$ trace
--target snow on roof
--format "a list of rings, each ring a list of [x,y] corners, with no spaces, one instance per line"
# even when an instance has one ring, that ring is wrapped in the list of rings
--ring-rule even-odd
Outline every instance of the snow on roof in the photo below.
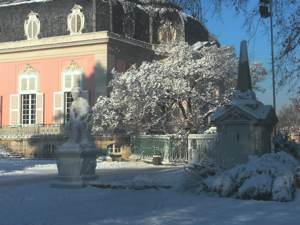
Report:
[[[51,0],[0,0],[0,7],[12,6],[24,4],[36,3],[40,2],[44,2],[53,1]]]
[[[225,115],[231,112],[233,108],[237,108],[241,110],[243,112],[249,115],[257,120],[266,120],[271,112],[273,111],[273,107],[269,105],[265,105],[256,99],[255,93],[254,92],[249,90],[249,91],[243,93],[238,91],[235,92],[233,97],[231,101],[223,107],[219,108],[212,116],[212,121],[215,121],[219,119]]]

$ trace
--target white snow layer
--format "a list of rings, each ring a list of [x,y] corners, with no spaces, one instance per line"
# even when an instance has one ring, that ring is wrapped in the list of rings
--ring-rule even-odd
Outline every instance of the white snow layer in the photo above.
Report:
[[[284,152],[266,154],[260,157],[252,157],[247,164],[239,165],[231,169],[213,177],[209,177],[204,181],[209,191],[217,193],[221,196],[231,196],[246,199],[268,200],[283,201],[290,201],[294,198],[295,186],[296,181],[295,180],[296,170],[299,165],[299,162],[291,156]]]
[[[0,7],[14,6],[23,4],[27,4],[36,3],[43,2],[54,1],[52,0],[17,0],[13,1],[9,1],[1,3],[0,2]]]
[[[296,225],[300,220],[300,197],[296,198],[294,202],[284,204],[275,202],[248,201],[226,198],[217,198],[203,194],[197,195],[179,192],[173,189],[163,190],[145,190],[141,191],[125,190],[106,190],[94,187],[77,190],[50,188],[51,176],[46,179],[33,179],[26,183],[12,183],[4,185],[0,183],[0,225],[99,225],[169,225],[197,225],[201,224],[210,225],[264,225],[268,224],[277,225]],[[181,183],[183,168],[164,168],[159,170],[153,168],[146,172],[141,168],[128,172],[124,169],[99,171],[100,181],[107,182],[123,182],[122,180],[130,181],[134,184],[142,185],[171,184],[175,185]],[[50,168],[52,164],[39,165],[37,161],[34,167]],[[123,163],[110,163],[116,165],[123,165]],[[0,176],[0,181],[5,177]]]
[[[12,159],[0,159],[0,177],[3,176],[20,175],[41,174],[50,173],[54,174],[58,173],[57,172],[56,160],[34,160],[16,159]],[[143,169],[150,168],[168,168],[168,166],[154,166],[156,165],[140,162],[115,162],[101,161],[97,161],[97,165],[96,169],[100,170],[101,169],[138,169],[145,168]]]
[[[0,159],[0,167],[6,174],[0,173],[0,225],[23,225],[27,224],[38,225],[104,225],[108,224],[115,225],[127,224],[134,225],[144,224],[149,225],[175,225],[179,224],[190,225],[208,224],[229,225],[237,224],[242,225],[263,225],[267,224],[278,225],[295,225],[300,221],[300,198],[296,197],[295,201],[285,204],[273,202],[249,201],[227,198],[208,197],[203,191],[200,195],[182,193],[178,187],[182,184],[183,178],[187,175],[182,168],[162,167],[155,168],[154,166],[147,164],[119,162],[99,162],[97,167],[100,182],[107,184],[144,185],[148,186],[165,185],[174,187],[169,189],[135,191],[131,190],[106,190],[94,187],[76,190],[50,188],[50,185],[54,176],[34,177],[27,174],[34,170],[42,175],[56,174],[56,165],[54,161],[11,159]],[[223,196],[227,196],[234,191],[238,182],[245,185],[237,190],[241,193],[256,193],[269,192],[270,177],[274,178],[272,190],[272,196],[274,200],[284,201],[288,195],[292,195],[288,187],[292,182],[291,172],[299,163],[285,153],[278,153],[264,156],[260,158],[253,158],[248,164],[239,166],[217,176],[209,178],[214,189]],[[20,176],[24,179],[19,182],[13,182],[7,178],[18,180]],[[261,189],[252,189],[252,184],[258,185]],[[212,169],[206,174],[211,174]]]

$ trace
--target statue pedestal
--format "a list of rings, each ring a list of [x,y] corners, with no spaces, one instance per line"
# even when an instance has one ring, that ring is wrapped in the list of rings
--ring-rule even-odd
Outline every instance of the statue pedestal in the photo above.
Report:
[[[58,175],[55,182],[51,185],[52,187],[71,188],[81,188],[87,186],[89,182],[96,179],[96,173],[95,175],[96,165],[96,158],[98,153],[97,149],[92,146],[94,145],[85,145],[70,143],[66,143],[60,147],[56,152]]]

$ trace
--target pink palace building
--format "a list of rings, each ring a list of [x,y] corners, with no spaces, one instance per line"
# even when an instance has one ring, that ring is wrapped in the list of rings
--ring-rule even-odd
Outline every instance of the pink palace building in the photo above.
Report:
[[[212,39],[206,28],[194,18],[185,14],[175,5],[161,1],[151,4],[146,1],[131,0],[9,0],[0,0],[0,143],[21,155],[28,156],[44,155],[55,147],[63,124],[69,120],[69,109],[72,99],[70,92],[73,87],[80,86],[92,106],[99,95],[108,95],[107,85],[111,77],[110,71],[114,68],[119,71],[125,71],[133,64],[138,64],[145,60],[152,60],[155,56],[155,45],[179,41],[185,41],[192,44],[198,41],[206,41]]]

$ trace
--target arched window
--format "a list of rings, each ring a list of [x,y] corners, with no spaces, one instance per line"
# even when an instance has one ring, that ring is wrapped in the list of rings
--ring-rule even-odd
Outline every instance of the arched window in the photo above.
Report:
[[[24,125],[29,125],[36,124],[36,110],[37,85],[37,75],[36,71],[34,71],[32,67],[28,66],[27,66],[20,76],[19,79],[19,89],[21,104],[21,124]]]
[[[71,11],[71,12],[68,16],[68,31],[69,31],[71,35],[76,34],[81,34],[83,29],[84,29],[85,22],[85,18],[83,13],[82,12],[82,7],[79,5],[75,4]]]
[[[166,21],[159,27],[158,32],[158,37],[159,43],[172,43],[176,41],[177,36],[177,32],[175,27],[171,21]]]
[[[40,34],[40,21],[38,17],[38,14],[33,12],[30,12],[26,20],[25,21],[24,26],[25,36],[26,36],[28,40],[37,39],[38,39],[38,35]]]
[[[66,91],[70,91],[75,87],[82,87],[82,82],[83,72],[81,69],[77,68],[69,68],[63,72],[63,90]]]
[[[83,81],[84,77],[84,73],[82,68],[80,68],[78,64],[74,61],[72,61],[68,67],[62,72],[62,84],[61,91],[55,92],[54,93],[54,120],[56,124],[60,124],[68,122],[70,118],[70,107],[73,100],[71,92],[74,87],[78,87],[81,89],[83,97],[89,100],[89,94],[87,90],[84,90],[84,86],[85,86]]]
[[[20,93],[35,93],[37,90],[37,75],[33,73],[34,74],[25,74],[20,76],[20,82],[19,89]]]
[[[70,65],[68,67],[63,73],[63,83],[62,81],[63,86],[64,104],[64,122],[65,122],[69,121],[70,117],[70,107],[73,100],[71,92],[73,88],[78,87],[82,89],[83,84],[83,71],[73,60]]]
[[[43,124],[44,95],[38,92],[38,72],[33,69],[30,65],[27,65],[20,75],[18,80],[18,94],[14,94],[10,96],[10,125],[26,125]]]

